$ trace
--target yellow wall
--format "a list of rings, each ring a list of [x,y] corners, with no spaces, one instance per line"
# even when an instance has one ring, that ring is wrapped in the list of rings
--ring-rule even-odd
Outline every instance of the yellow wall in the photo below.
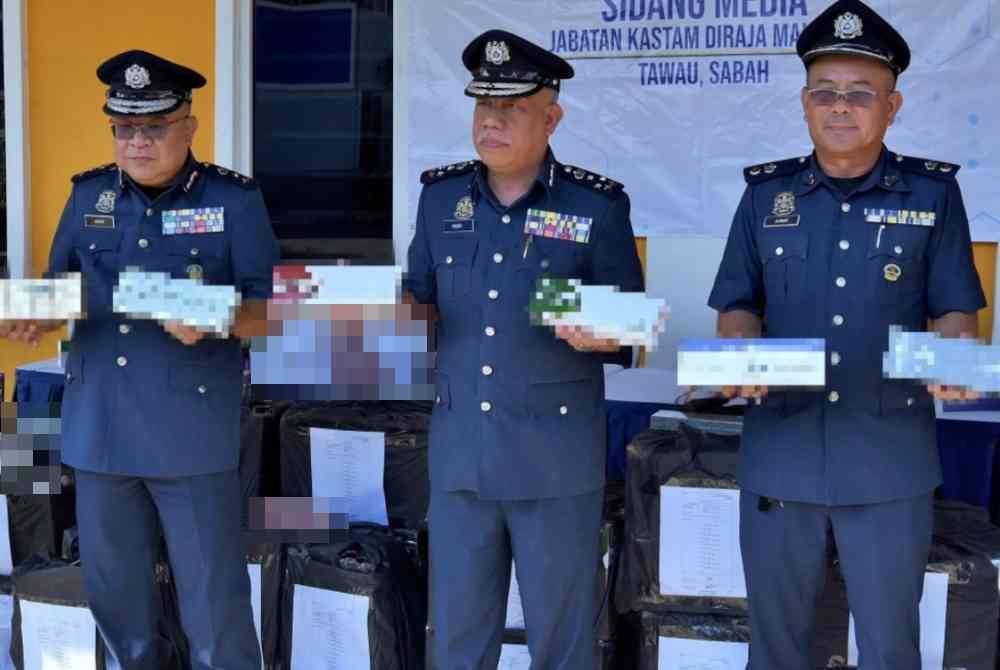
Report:
[[[201,122],[193,150],[201,160],[213,160],[215,2],[208,0],[172,0],[162,3],[151,0],[90,0],[70,3],[65,0],[31,0],[27,5],[28,80],[30,109],[32,274],[37,277],[45,270],[50,244],[71,185],[70,177],[75,173],[113,160],[113,147],[106,116],[101,112],[105,88],[96,78],[95,69],[106,58],[129,49],[144,49],[193,68],[205,75],[209,84],[195,93],[194,112]],[[0,340],[0,370],[6,374],[8,389],[13,387],[14,366],[55,356],[59,334],[51,334],[35,350]]]

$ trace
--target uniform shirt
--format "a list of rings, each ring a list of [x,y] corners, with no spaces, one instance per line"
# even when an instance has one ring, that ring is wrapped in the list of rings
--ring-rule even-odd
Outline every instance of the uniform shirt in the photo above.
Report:
[[[544,275],[619,286],[622,291],[643,291],[643,280],[630,221],[630,202],[618,183],[575,167],[558,164],[550,151],[530,192],[508,208],[499,203],[488,185],[485,166],[476,161],[425,172],[405,286],[421,302],[435,305],[439,313],[435,409],[430,434],[430,477],[434,489],[476,491],[483,499],[529,499],[575,495],[602,487],[607,456],[602,356],[576,351],[545,327],[531,325],[527,308],[536,281]],[[588,242],[532,236],[529,245],[524,231],[529,209],[593,219]]]
[[[168,273],[175,279],[201,275],[206,284],[234,285],[244,300],[269,298],[278,248],[260,192],[251,179],[190,158],[170,187],[152,202],[125,173],[112,164],[76,176],[51,249],[47,277],[66,272],[83,272],[86,318],[76,322],[67,365],[62,420],[62,460],[73,467],[96,472],[138,476],[187,476],[237,468],[239,449],[239,409],[242,373],[240,339],[208,337],[192,347],[183,345],[153,320],[129,319],[112,311],[112,297],[119,273],[129,269]],[[222,230],[217,232],[164,234],[163,220],[193,215],[179,211],[221,207]]]
[[[825,391],[772,391],[762,405],[749,407],[744,426],[742,486],[757,494],[780,499],[830,505],[866,504],[926,494],[942,481],[936,445],[933,400],[925,387],[912,382],[882,379],[882,354],[887,348],[890,324],[912,331],[926,330],[927,321],[954,311],[973,313],[986,305],[973,262],[969,228],[954,165],[901,156],[884,149],[874,171],[850,193],[841,192],[824,174],[813,156],[747,168],[748,185],[736,214],[709,303],[717,311],[747,310],[764,318],[766,338],[824,338],[827,354]]]

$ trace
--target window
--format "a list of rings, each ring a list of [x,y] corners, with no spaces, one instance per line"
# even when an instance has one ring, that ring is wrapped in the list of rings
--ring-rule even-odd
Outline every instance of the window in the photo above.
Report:
[[[310,259],[340,257],[392,259],[392,0],[319,1],[315,0],[256,0],[254,20],[254,107],[253,152],[254,176],[259,182],[285,256]]]

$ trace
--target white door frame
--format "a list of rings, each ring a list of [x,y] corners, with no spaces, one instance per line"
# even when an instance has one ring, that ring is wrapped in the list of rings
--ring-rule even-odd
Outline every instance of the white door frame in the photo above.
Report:
[[[29,128],[27,54],[27,0],[3,0],[3,38],[4,116],[5,136],[7,258],[11,278],[30,278],[32,271],[31,216],[31,160]]]
[[[214,163],[247,175],[253,175],[253,80],[252,76],[253,56],[253,16],[254,2],[247,0],[216,0],[215,85]]]

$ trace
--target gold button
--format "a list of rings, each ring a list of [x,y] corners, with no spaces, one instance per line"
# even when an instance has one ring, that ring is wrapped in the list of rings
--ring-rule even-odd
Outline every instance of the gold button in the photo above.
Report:
[[[126,357],[124,356],[118,356],[116,360],[117,365],[120,367],[124,367],[126,366],[128,362]]]
[[[501,217],[502,224],[503,223],[508,225],[511,221],[511,217],[506,214]]]
[[[839,246],[841,250],[846,251],[850,248],[850,242],[847,240],[842,240],[839,242]]]
[[[496,332],[495,328],[491,326],[487,326],[484,331],[486,336],[491,337],[495,336]]]
[[[138,246],[143,249],[144,249],[148,248],[149,244],[148,240],[144,238],[142,238],[138,240]]]
[[[490,289],[488,292],[488,296],[490,300],[497,300],[499,296],[499,291],[495,289]]]
[[[481,411],[485,413],[491,411],[492,407],[492,406],[491,402],[487,401],[483,401],[480,405]]]
[[[851,211],[851,204],[846,202],[841,205],[842,212],[847,213]]]
[[[568,408],[566,405],[562,405],[561,407],[560,405],[559,411],[561,415],[567,415],[568,413]]]
[[[124,335],[126,335],[130,333],[131,329],[131,327],[127,324],[120,324],[119,327],[119,332]]]
[[[492,375],[494,371],[491,365],[484,365],[481,369],[483,375],[486,376],[490,376]]]

